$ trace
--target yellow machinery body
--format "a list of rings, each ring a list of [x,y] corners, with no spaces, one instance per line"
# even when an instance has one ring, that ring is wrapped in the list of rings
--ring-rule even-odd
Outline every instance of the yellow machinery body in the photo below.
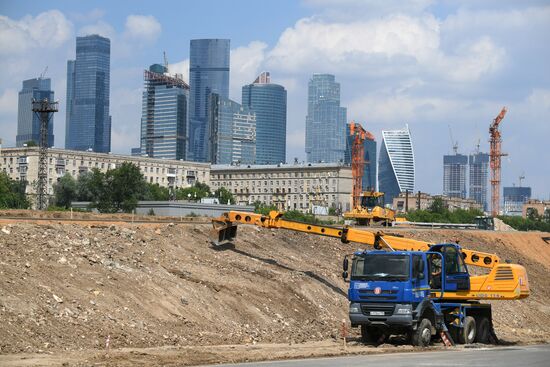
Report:
[[[359,203],[359,205],[355,207],[349,212],[344,213],[344,218],[355,220],[358,225],[368,225],[372,223],[380,223],[388,225],[395,221],[395,211],[388,208],[384,208],[383,201],[384,193],[373,191],[366,191],[361,193]]]

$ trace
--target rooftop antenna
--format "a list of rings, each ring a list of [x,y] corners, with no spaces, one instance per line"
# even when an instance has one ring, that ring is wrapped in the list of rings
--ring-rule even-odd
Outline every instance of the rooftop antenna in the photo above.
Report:
[[[452,147],[453,150],[455,155],[457,155],[458,149],[458,141],[454,141],[452,133],[452,130],[450,124],[448,125],[450,136]]]
[[[48,69],[48,66],[46,66],[42,73],[40,75],[40,79],[43,79]]]

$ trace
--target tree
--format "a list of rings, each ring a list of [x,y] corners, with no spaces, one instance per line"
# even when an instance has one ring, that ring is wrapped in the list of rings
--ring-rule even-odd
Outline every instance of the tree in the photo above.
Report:
[[[527,208],[526,215],[527,218],[533,221],[537,221],[539,219],[538,210],[535,208]]]
[[[23,144],[26,145],[28,147],[35,147],[39,145],[33,140],[28,140],[30,141],[27,141]]]
[[[128,162],[124,162],[121,166],[115,169],[107,171],[105,175],[104,198],[106,201],[105,206],[109,211],[114,212],[122,211],[128,213],[133,211],[137,206],[139,198],[142,197],[146,189],[146,183],[143,175],[138,166]]]
[[[233,194],[228,190],[224,187],[221,187],[215,191],[214,196],[220,199],[220,204],[235,204],[235,200]]]
[[[69,208],[72,201],[76,200],[77,196],[77,184],[73,177],[68,173],[60,178],[58,182],[53,185],[54,197],[54,202],[56,206],[60,207]]]
[[[444,205],[443,199],[440,197],[435,197],[433,201],[428,210],[434,213],[442,214],[444,213],[446,209]]]
[[[165,201],[169,200],[170,196],[170,190],[166,187],[161,187],[158,183],[152,184],[154,183],[146,183],[145,191],[143,197],[139,198],[144,200],[161,201]]]
[[[0,172],[0,209],[26,209],[30,207],[30,203],[27,199],[25,194],[27,182],[25,181],[12,180],[5,172]]]
[[[194,200],[198,201],[203,198],[210,196],[210,187],[204,183],[196,182],[194,186],[186,188],[180,188],[176,190],[176,200]]]

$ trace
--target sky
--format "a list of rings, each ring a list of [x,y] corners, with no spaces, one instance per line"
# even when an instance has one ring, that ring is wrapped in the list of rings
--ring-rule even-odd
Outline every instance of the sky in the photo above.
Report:
[[[189,40],[197,38],[227,38],[231,39],[230,98],[240,103],[242,86],[252,82],[261,71],[270,71],[273,82],[284,86],[288,92],[287,135],[287,161],[304,160],[305,120],[307,108],[307,83],[313,73],[332,73],[341,85],[341,105],[348,108],[348,119],[361,123],[381,141],[382,130],[403,128],[407,123],[411,132],[416,163],[416,189],[436,194],[442,191],[443,172],[442,155],[452,153],[452,141],[458,142],[458,153],[471,154],[480,145],[480,151],[489,152],[488,127],[504,105],[509,110],[501,126],[503,141],[502,186],[518,185],[519,177],[524,174],[523,186],[531,186],[535,198],[550,199],[550,106],[550,1],[466,0],[461,1],[397,0],[300,0],[121,1],[0,1],[0,136],[4,146],[15,146],[18,94],[23,80],[38,77],[45,69],[61,108],[54,118],[55,147],[63,147],[65,130],[66,61],[75,57],[75,36],[96,33],[111,38],[111,85],[112,149],[114,153],[129,154],[130,148],[139,146],[143,70],[153,63],[162,63],[165,51],[171,72],[181,73],[188,79]]]

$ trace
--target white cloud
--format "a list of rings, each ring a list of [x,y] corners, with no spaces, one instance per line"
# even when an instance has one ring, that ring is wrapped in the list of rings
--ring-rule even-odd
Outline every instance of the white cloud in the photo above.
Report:
[[[252,83],[257,76],[261,72],[260,68],[264,60],[267,44],[258,41],[254,41],[245,46],[239,47],[235,49],[231,50],[230,64],[230,98],[231,98],[240,102],[242,86],[248,84]]]
[[[80,36],[85,36],[95,34],[112,39],[116,36],[116,32],[114,28],[108,23],[102,20],[98,20],[95,24],[89,24],[80,28],[78,34]]]
[[[41,13],[37,17],[26,16],[19,20],[14,20],[8,17],[0,15],[0,54],[5,54],[9,55],[22,53],[32,48],[38,47],[41,48],[55,48],[59,47],[69,40],[72,34],[72,24],[59,10],[52,10]]]
[[[17,113],[18,105],[18,92],[14,89],[5,89],[0,96],[0,114],[4,114],[8,115],[11,114],[13,115]]]
[[[181,74],[186,82],[189,83],[189,59],[186,59],[177,63],[169,64],[168,68],[170,74]]]
[[[150,42],[150,41],[154,41],[160,36],[161,30],[161,25],[154,16],[150,15],[147,16],[143,15],[129,15],[126,20],[125,27],[125,37],[132,38]]]

